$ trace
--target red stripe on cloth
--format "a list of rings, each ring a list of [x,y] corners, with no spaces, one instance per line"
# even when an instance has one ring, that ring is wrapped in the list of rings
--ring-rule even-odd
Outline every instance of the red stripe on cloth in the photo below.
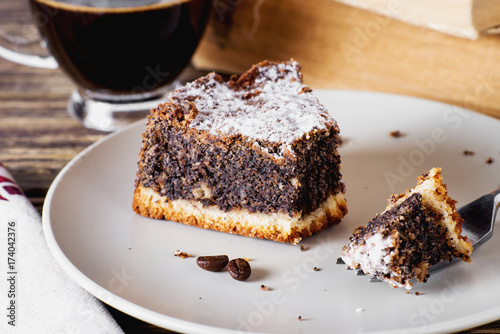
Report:
[[[18,187],[14,181],[4,176],[0,175],[0,183],[9,183],[9,185],[6,185],[0,186],[2,188],[10,195],[21,195],[23,194],[22,190]],[[0,200],[8,201],[8,198],[6,198],[0,195]],[[3,165],[0,161],[0,167],[3,168],[5,167]]]
[[[14,181],[1,175],[0,176],[0,183],[4,182],[15,183]]]

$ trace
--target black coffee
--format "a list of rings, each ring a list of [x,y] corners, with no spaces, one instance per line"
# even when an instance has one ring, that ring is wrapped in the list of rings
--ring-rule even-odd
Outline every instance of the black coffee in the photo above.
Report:
[[[209,0],[174,1],[130,0],[30,0],[34,20],[53,55],[64,70],[82,87],[89,90],[106,94],[112,93],[117,94],[134,92],[139,93],[149,92],[172,82],[189,62],[198,44],[206,24],[210,4]]]

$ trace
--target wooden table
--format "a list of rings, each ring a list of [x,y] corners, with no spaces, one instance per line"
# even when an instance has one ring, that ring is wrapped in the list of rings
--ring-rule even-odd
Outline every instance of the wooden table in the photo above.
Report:
[[[58,70],[35,69],[16,64],[0,59],[0,160],[5,165],[37,209],[41,211],[45,195],[52,181],[62,168],[76,155],[91,144],[106,136],[106,134],[84,128],[68,115],[66,108],[67,99],[73,87],[70,81]],[[130,317],[116,310],[109,308],[114,317],[127,333],[172,333],[169,331],[155,327]],[[500,320],[489,324],[462,333],[500,333]],[[183,79],[190,79],[200,74],[200,72],[190,69],[183,74]],[[9,13],[0,11],[5,18]],[[372,87],[375,91],[377,87],[374,83]]]

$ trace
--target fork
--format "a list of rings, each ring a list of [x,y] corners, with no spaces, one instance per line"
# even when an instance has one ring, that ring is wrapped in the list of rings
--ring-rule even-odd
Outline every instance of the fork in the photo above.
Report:
[[[462,219],[463,219],[462,232],[471,243],[474,251],[482,245],[492,237],[497,213],[500,206],[500,187],[494,191],[481,197],[457,210]],[[429,272],[441,269],[460,259],[456,258],[451,261],[442,261],[430,267]],[[370,282],[381,282],[380,280],[374,277],[370,277]],[[366,275],[363,271],[358,269],[355,275]],[[337,264],[345,264],[340,257],[337,260]],[[351,268],[347,267],[347,269],[352,270]]]

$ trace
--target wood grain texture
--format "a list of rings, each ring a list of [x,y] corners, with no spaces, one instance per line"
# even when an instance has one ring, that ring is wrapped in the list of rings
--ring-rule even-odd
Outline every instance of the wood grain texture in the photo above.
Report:
[[[264,39],[264,32],[252,25],[244,26],[245,30],[228,32],[234,40],[220,40],[210,32],[202,53],[218,52],[205,59],[211,59],[214,68],[221,68],[225,71],[241,72],[254,62],[267,58],[286,59],[293,55],[304,63],[305,79],[319,88],[363,89],[398,92],[404,94],[438,98],[447,95],[449,103],[470,94],[470,80],[478,84],[482,75],[488,78],[488,68],[500,50],[496,40],[486,40],[485,63],[478,59],[473,60],[473,70],[466,62],[462,64],[463,71],[456,71],[458,65],[455,60],[448,64],[442,59],[438,59],[442,53],[441,46],[449,50],[454,50],[449,57],[472,60],[473,55],[465,56],[466,50],[475,53],[472,43],[458,53],[455,43],[447,37],[443,39],[432,33],[424,39],[417,28],[414,41],[402,41],[408,38],[409,31],[380,31],[380,38],[370,44],[352,59],[353,63],[349,64],[341,57],[328,58],[327,70],[322,70],[326,58],[320,56],[338,51],[338,43],[344,40],[349,41],[347,27],[363,27],[363,21],[370,17],[360,11],[337,4],[333,5],[337,16],[342,17],[337,28],[330,26],[333,35],[323,40],[321,35],[330,23],[324,18],[319,18],[315,13],[324,6],[330,6],[329,2],[321,0],[311,5],[311,10],[300,15],[301,21],[278,18],[274,13],[283,11],[290,17],[298,13],[291,0],[289,6],[273,1],[248,1],[252,4],[259,4],[260,22],[269,22],[273,15],[282,26],[280,32],[289,39],[297,38],[295,46]],[[0,59],[0,158],[32,202],[40,211],[48,188],[61,169],[74,157],[89,145],[106,136],[101,132],[85,129],[67,114],[66,104],[73,85],[59,70],[36,69],[14,64]],[[171,331],[150,325],[110,308],[111,313],[127,333],[172,333]],[[9,10],[18,13],[20,0],[2,1],[0,20],[10,17]],[[462,332],[472,334],[500,332],[500,321]],[[186,81],[204,73],[189,68],[182,76]],[[437,80],[426,82],[432,72],[441,79],[450,76],[450,82],[442,83]],[[313,40],[316,49],[306,54],[303,50],[308,39]],[[483,110],[498,116],[499,102],[495,108],[486,108]],[[416,61],[420,67],[430,67],[424,71],[410,70]],[[494,105],[497,95],[486,98],[485,105]],[[410,50],[397,46],[397,39],[405,46],[413,45]],[[416,76],[406,83],[402,71],[409,77]],[[251,41],[260,39],[259,50]],[[498,70],[492,67],[489,71],[495,76]],[[221,29],[221,35],[225,26],[210,29]],[[386,48],[388,60],[383,57]],[[232,1],[242,4],[246,1]],[[239,41],[234,39],[238,36],[242,37]],[[426,58],[417,62],[418,57]],[[270,10],[270,15],[262,12]],[[218,43],[228,43],[224,47]],[[499,50],[492,50],[495,45]],[[3,7],[6,2],[11,5]]]

